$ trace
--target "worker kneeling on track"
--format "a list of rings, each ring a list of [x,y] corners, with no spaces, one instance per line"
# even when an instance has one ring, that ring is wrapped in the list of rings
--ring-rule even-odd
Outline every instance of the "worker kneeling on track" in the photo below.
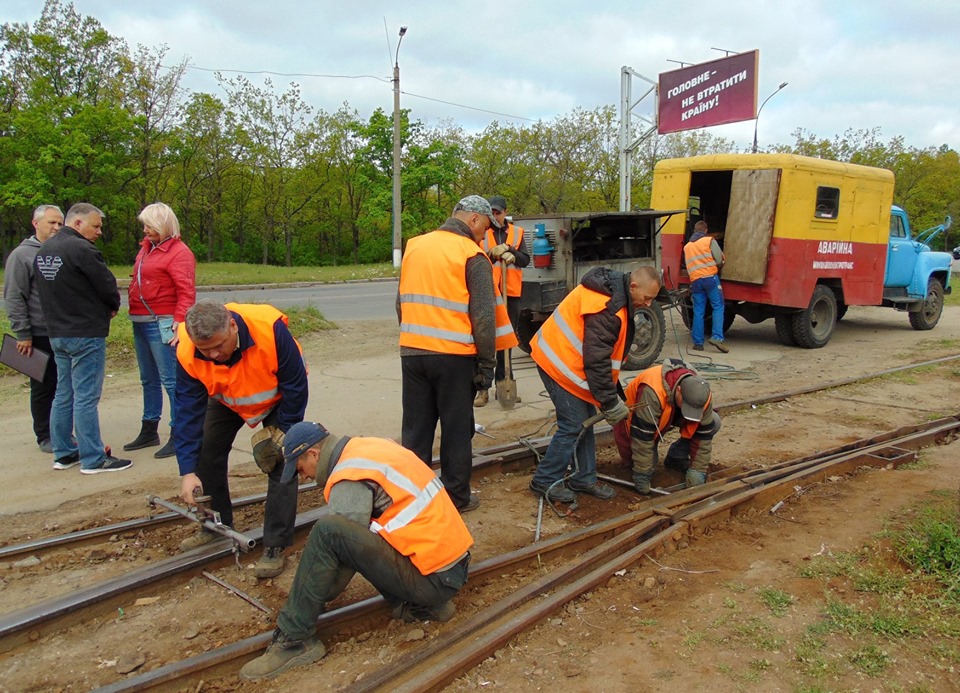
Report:
[[[649,494],[653,473],[658,460],[658,443],[670,427],[678,427],[681,437],[670,446],[664,461],[665,467],[684,473],[687,487],[704,484],[712,453],[712,440],[721,427],[720,416],[713,410],[711,390],[708,383],[681,360],[667,359],[664,363],[644,370],[632,380],[626,390],[626,403],[632,414],[613,428],[622,462],[632,466],[634,486],[639,493]]]
[[[241,679],[271,678],[291,668],[320,660],[327,651],[316,635],[317,620],[327,602],[341,594],[356,571],[366,578],[393,608],[393,617],[407,621],[424,620],[447,621],[456,613],[452,599],[466,582],[473,538],[435,473],[410,451],[387,439],[336,437],[318,423],[304,422],[294,425],[285,435],[283,481],[299,474],[304,479],[314,478],[323,488],[329,511],[315,523],[301,558],[288,599],[281,610],[271,644],[262,656],[246,664],[240,671]]]

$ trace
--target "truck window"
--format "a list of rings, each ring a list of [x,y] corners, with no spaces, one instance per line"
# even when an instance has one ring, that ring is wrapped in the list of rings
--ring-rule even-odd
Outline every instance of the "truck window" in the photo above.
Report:
[[[839,206],[839,189],[831,187],[819,186],[817,190],[817,196],[814,216],[817,218],[832,219],[837,218],[837,213]]]
[[[890,238],[906,238],[906,232],[901,217],[896,214],[892,214],[890,218]]]

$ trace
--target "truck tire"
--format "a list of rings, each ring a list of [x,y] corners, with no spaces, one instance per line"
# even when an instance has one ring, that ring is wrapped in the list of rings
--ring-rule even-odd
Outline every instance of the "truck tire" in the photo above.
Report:
[[[640,370],[648,367],[658,359],[665,341],[665,319],[661,306],[655,302],[648,307],[638,309],[634,314],[635,331],[634,340],[628,349],[622,365],[622,370]]]
[[[793,335],[793,315],[778,315],[774,317],[777,335],[783,345],[788,346],[796,346],[796,341]]]
[[[837,307],[835,294],[830,288],[818,284],[815,288],[808,308],[791,315],[792,321],[792,333],[797,346],[808,349],[821,348],[827,344],[833,332],[836,323]]]
[[[920,311],[909,313],[910,324],[916,330],[924,331],[933,329],[937,325],[942,314],[944,299],[943,288],[940,282],[935,278],[929,278],[927,293]]]

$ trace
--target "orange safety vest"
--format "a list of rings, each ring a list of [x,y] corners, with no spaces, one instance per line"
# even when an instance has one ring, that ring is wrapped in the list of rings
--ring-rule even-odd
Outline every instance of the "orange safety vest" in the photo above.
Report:
[[[586,378],[583,359],[584,315],[596,314],[606,309],[611,297],[589,289],[579,284],[560,304],[531,340],[531,355],[534,361],[558,384],[576,397],[599,406],[599,402],[591,393]],[[628,327],[627,307],[623,306],[617,313],[621,323],[621,329],[611,357],[612,382],[617,383],[625,352]]]
[[[522,291],[522,270],[514,265],[508,265],[507,272],[507,296],[511,298],[520,298]],[[505,243],[514,248],[522,248],[524,229],[512,223],[508,223],[505,239]],[[483,246],[484,251],[488,253],[497,244],[494,237],[494,229],[488,229],[484,237]],[[493,279],[495,287],[501,287],[501,262],[493,262]]]
[[[717,274],[718,268],[712,252],[712,237],[705,236],[696,241],[687,243],[683,249],[687,271],[691,282]]]
[[[187,333],[185,324],[180,325],[177,359],[187,373],[204,384],[210,398],[215,399],[242,417],[249,427],[254,427],[268,415],[281,398],[277,380],[278,358],[273,326],[279,318],[288,325],[288,317],[270,305],[251,305],[228,303],[224,307],[240,316],[248,329],[254,344],[242,352],[242,357],[237,363],[231,366],[197,357],[196,347]],[[297,343],[298,348],[302,354],[302,347]]]
[[[662,439],[663,435],[671,425],[676,407],[669,398],[663,376],[663,365],[646,369],[633,379],[625,391],[626,403],[631,412],[626,421],[626,425],[628,432],[632,426],[633,409],[640,397],[640,388],[645,385],[651,388],[657,396],[661,407],[661,415],[657,425],[658,433],[657,438]],[[682,438],[691,439],[699,426],[699,422],[695,422],[684,419],[684,423],[679,427]]]
[[[400,281],[401,324],[400,345],[453,355],[477,355],[469,312],[470,295],[466,285],[465,268],[467,260],[483,253],[476,242],[459,234],[438,230],[409,240],[403,260]],[[495,312],[497,349],[509,348],[518,344],[502,299],[497,291]]]
[[[409,450],[392,441],[379,438],[354,437],[347,442],[324,487],[324,497],[328,502],[332,487],[339,481],[374,481],[389,495],[393,502],[379,517],[371,520],[370,530],[377,533],[402,555],[407,556],[423,575],[429,575],[457,561],[474,543],[468,529],[436,474]]]
[[[518,346],[519,342],[509,317],[499,284],[494,283],[495,303],[496,333],[495,347],[498,352]],[[497,263],[493,265],[495,271],[496,269]]]

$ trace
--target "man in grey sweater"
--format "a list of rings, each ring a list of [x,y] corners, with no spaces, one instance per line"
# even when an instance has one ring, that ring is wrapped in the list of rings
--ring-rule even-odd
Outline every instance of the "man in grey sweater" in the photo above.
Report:
[[[440,455],[441,480],[458,510],[466,512],[479,506],[479,498],[470,492],[474,427],[473,402],[476,392],[490,388],[496,363],[496,325],[492,265],[479,244],[490,225],[498,226],[488,201],[473,194],[460,200],[447,220],[436,230],[409,240],[403,257],[397,303],[401,332],[400,338],[402,377],[402,445],[430,465],[437,422],[441,428]]]
[[[56,233],[63,226],[64,216],[59,207],[52,205],[41,205],[34,210],[32,224],[36,233],[26,239],[9,254],[5,267],[4,286],[4,301],[11,327],[17,338],[17,349],[23,355],[30,356],[35,348],[47,353],[50,357],[42,380],[31,379],[31,394],[30,398],[34,432],[40,450],[48,454],[53,452],[50,433],[50,413],[56,390],[57,372],[48,335],[46,321],[41,307],[35,274],[34,261],[41,244]]]

